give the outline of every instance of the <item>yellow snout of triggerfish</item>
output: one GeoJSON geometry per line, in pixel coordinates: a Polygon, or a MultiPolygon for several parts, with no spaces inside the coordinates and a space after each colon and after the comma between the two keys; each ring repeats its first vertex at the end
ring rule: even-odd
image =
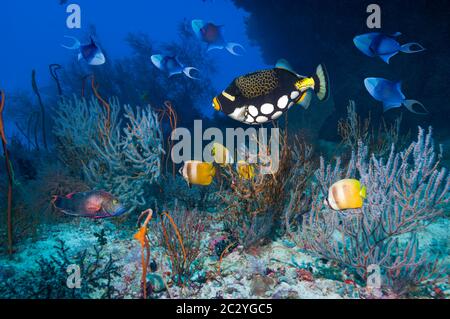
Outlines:
{"type": "Polygon", "coordinates": [[[192,160],[185,162],[183,167],[180,169],[180,173],[189,185],[200,185],[207,186],[211,184],[214,178],[216,172],[214,167],[212,163],[203,162],[201,161],[192,160]]]}
{"type": "Polygon", "coordinates": [[[350,209],[356,209],[361,208],[366,197],[366,187],[361,185],[360,181],[353,179],[343,179],[333,184],[329,189],[328,196],[326,202],[330,208],[334,210],[339,211],[350,209]]]}

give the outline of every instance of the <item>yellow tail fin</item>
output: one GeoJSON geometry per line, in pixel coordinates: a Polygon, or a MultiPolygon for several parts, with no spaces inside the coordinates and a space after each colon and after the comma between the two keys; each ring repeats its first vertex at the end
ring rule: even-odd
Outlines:
{"type": "Polygon", "coordinates": [[[360,191],[360,196],[365,199],[366,197],[366,188],[367,187],[363,186],[360,191]]]}

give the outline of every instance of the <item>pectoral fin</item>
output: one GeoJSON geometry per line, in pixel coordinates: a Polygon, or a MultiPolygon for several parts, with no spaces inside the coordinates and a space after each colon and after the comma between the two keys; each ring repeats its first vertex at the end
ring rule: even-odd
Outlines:
{"type": "Polygon", "coordinates": [[[397,54],[399,52],[394,52],[394,53],[383,55],[379,55],[379,56],[385,63],[389,64],[389,62],[390,58],[397,54]]]}
{"type": "Polygon", "coordinates": [[[383,110],[384,112],[388,111],[392,109],[401,107],[401,104],[397,103],[393,103],[385,102],[383,105],[383,110]]]}
{"type": "Polygon", "coordinates": [[[313,94],[313,91],[311,90],[306,90],[301,96],[299,100],[298,100],[296,104],[304,108],[305,110],[309,108],[312,98],[313,94]]]}
{"type": "Polygon", "coordinates": [[[403,105],[411,112],[420,115],[427,115],[429,112],[421,102],[414,100],[405,100],[404,102],[403,100],[403,105]],[[414,110],[413,106],[416,104],[418,105],[425,111],[423,112],[419,112],[415,110],[414,110]]]}

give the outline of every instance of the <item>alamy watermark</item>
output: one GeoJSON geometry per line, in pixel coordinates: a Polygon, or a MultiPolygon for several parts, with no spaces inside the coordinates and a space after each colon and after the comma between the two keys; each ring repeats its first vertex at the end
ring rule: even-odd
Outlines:
{"type": "Polygon", "coordinates": [[[244,130],[243,128],[225,128],[225,138],[221,129],[213,127],[208,128],[203,132],[202,120],[194,120],[194,127],[193,138],[190,130],[186,128],[177,128],[173,130],[171,136],[172,140],[176,142],[172,148],[171,153],[172,160],[176,165],[191,160],[197,160],[207,162],[213,162],[215,157],[211,154],[214,143],[221,144],[227,148],[231,155],[229,160],[229,164],[245,161],[246,163],[259,165],[259,174],[275,174],[279,168],[280,142],[280,133],[278,128],[260,128],[250,127],[244,130]],[[203,142],[211,141],[203,148],[203,142]]]}
{"type": "Polygon", "coordinates": [[[66,282],[66,286],[70,289],[80,289],[82,280],[81,277],[81,270],[79,266],[75,264],[72,264],[67,267],[66,271],[69,276],[67,278],[66,282]]]}

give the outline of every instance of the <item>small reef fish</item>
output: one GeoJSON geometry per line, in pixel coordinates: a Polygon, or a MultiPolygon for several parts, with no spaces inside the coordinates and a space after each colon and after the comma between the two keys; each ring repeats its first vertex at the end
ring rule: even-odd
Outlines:
{"type": "Polygon", "coordinates": [[[314,75],[310,77],[305,77],[298,74],[292,70],[292,68],[286,60],[279,60],[274,69],[265,70],[259,71],[236,78],[222,93],[214,98],[212,105],[216,111],[220,110],[230,117],[236,120],[247,124],[254,125],[261,124],[278,119],[282,114],[291,108],[295,104],[299,105],[306,109],[309,107],[313,95],[315,94],[322,101],[327,99],[330,91],[328,75],[325,68],[322,64],[318,66],[314,75]]]}
{"type": "Polygon", "coordinates": [[[219,26],[214,24],[210,22],[206,23],[202,20],[191,20],[192,28],[194,32],[198,39],[208,44],[207,52],[213,49],[225,49],[233,55],[240,56],[240,54],[235,49],[239,48],[243,51],[245,51],[244,47],[241,44],[232,42],[226,42],[223,35],[223,26],[219,26]]]}
{"type": "Polygon", "coordinates": [[[179,171],[188,184],[189,185],[198,185],[207,186],[211,184],[214,178],[216,173],[215,168],[212,163],[203,162],[194,160],[186,161],[179,171]]]}
{"type": "Polygon", "coordinates": [[[356,47],[362,52],[366,55],[370,57],[377,57],[381,58],[385,62],[389,64],[390,58],[400,52],[407,53],[415,53],[420,52],[426,49],[418,43],[409,43],[402,45],[395,39],[402,34],[398,32],[392,35],[385,35],[381,33],[369,33],[361,35],[355,37],[353,41],[356,47]]]}
{"type": "Polygon", "coordinates": [[[233,162],[233,159],[231,155],[229,150],[226,147],[219,143],[214,142],[211,150],[211,154],[214,158],[214,162],[222,166],[224,166],[233,162]]]}
{"type": "Polygon", "coordinates": [[[364,81],[365,86],[370,95],[376,100],[382,102],[384,111],[385,112],[391,109],[401,107],[402,105],[406,107],[409,111],[416,114],[423,115],[427,114],[428,112],[423,104],[415,100],[406,100],[405,96],[402,92],[401,86],[401,82],[394,82],[381,78],[366,78],[364,81]],[[416,104],[420,105],[426,112],[419,112],[413,109],[413,106],[416,104]]]}
{"type": "Polygon", "coordinates": [[[102,51],[95,42],[91,36],[90,43],[83,45],[80,42],[77,38],[69,36],[64,36],[74,40],[74,44],[71,46],[61,45],[65,48],[71,50],[79,50],[78,56],[78,60],[84,60],[90,65],[96,66],[104,64],[107,61],[102,51]]]}
{"type": "Polygon", "coordinates": [[[168,56],[158,54],[160,55],[152,55],[151,60],[155,67],[162,71],[167,73],[169,77],[178,74],[184,74],[188,77],[192,79],[199,79],[190,73],[194,71],[200,72],[199,70],[193,67],[184,67],[184,65],[180,63],[177,56],[168,56]]]}
{"type": "Polygon", "coordinates": [[[247,180],[252,179],[256,176],[255,171],[254,165],[253,165],[241,160],[236,163],[236,169],[240,178],[243,179],[247,180]]]}
{"type": "Polygon", "coordinates": [[[360,181],[353,179],[343,179],[333,184],[329,189],[328,196],[325,202],[330,208],[336,211],[340,211],[350,209],[354,209],[361,208],[366,197],[366,187],[361,185],[360,181]]]}
{"type": "Polygon", "coordinates": [[[53,205],[64,213],[68,215],[91,218],[95,219],[112,217],[116,217],[124,214],[127,210],[119,201],[116,197],[105,191],[88,191],[90,192],[71,193],[65,196],[54,196],[52,200],[53,205]]]}

